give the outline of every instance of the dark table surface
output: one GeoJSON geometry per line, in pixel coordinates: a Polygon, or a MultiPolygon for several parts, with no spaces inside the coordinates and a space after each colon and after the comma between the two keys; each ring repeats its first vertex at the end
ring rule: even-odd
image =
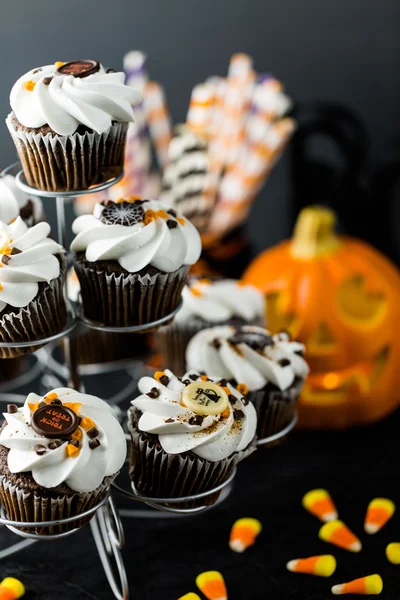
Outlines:
{"type": "MultiPolygon", "coordinates": [[[[128,574],[132,600],[176,600],[189,591],[196,591],[195,577],[205,570],[219,570],[224,574],[230,600],[326,600],[333,597],[330,592],[331,585],[378,572],[385,582],[381,600],[400,600],[400,566],[390,565],[385,556],[386,545],[393,541],[400,542],[400,509],[379,534],[370,537],[363,532],[363,522],[367,505],[372,498],[385,495],[400,505],[400,439],[400,411],[379,424],[350,431],[334,433],[295,431],[282,446],[269,450],[259,450],[240,465],[232,494],[223,504],[204,514],[194,517],[169,518],[161,514],[152,514],[152,518],[123,519],[127,540],[123,554],[128,574]],[[302,508],[301,500],[306,491],[323,486],[331,492],[341,517],[362,540],[363,550],[358,554],[351,554],[318,540],[319,522],[302,508]],[[333,552],[338,562],[337,572],[329,579],[289,573],[284,566],[289,559],[333,552]],[[242,554],[233,553],[228,546],[230,528],[235,520],[244,516],[256,517],[263,523],[263,531],[255,545],[242,554]]],[[[37,543],[0,563],[0,579],[10,575],[19,577],[27,587],[26,600],[112,600],[113,596],[103,572],[89,528],[85,529],[64,540],[37,543]]],[[[11,532],[0,529],[1,546],[19,541],[11,532]]],[[[129,502],[119,498],[118,505],[122,508],[133,507],[129,502]]]]}

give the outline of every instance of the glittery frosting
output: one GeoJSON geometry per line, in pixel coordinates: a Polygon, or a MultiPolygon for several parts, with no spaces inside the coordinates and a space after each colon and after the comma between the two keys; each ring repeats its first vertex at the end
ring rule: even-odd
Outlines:
{"type": "Polygon", "coordinates": [[[29,228],[19,216],[10,226],[0,222],[0,313],[8,305],[18,308],[26,307],[37,295],[40,281],[49,283],[60,275],[60,263],[55,254],[64,253],[64,248],[48,237],[50,230],[49,224],[43,222],[29,228]]]}
{"type": "Polygon", "coordinates": [[[90,492],[96,489],[103,481],[105,477],[116,474],[124,464],[127,448],[123,430],[114,415],[111,407],[99,398],[67,388],[57,388],[42,397],[32,393],[28,395],[23,407],[18,408],[13,404],[5,414],[6,424],[0,434],[0,444],[10,450],[8,454],[8,467],[11,473],[19,473],[30,472],[36,483],[46,488],[53,488],[65,482],[72,490],[79,492],[90,492]],[[49,432],[54,430],[49,438],[38,432],[42,429],[49,432]],[[72,434],[64,435],[68,426],[73,430],[72,434]]]}
{"type": "Polygon", "coordinates": [[[11,175],[8,174],[0,177],[0,221],[4,223],[9,224],[17,218],[20,214],[21,209],[25,207],[29,200],[28,195],[18,188],[15,182],[15,178],[11,175]]]}
{"type": "Polygon", "coordinates": [[[193,337],[189,343],[186,353],[186,360],[187,368],[207,372],[210,377],[221,377],[242,382],[252,391],[260,389],[270,382],[282,390],[289,388],[296,377],[305,378],[310,370],[303,357],[304,345],[295,341],[290,341],[289,335],[284,332],[272,335],[263,328],[252,326],[233,327],[229,326],[221,326],[202,330],[193,337]]]}
{"type": "Polygon", "coordinates": [[[238,281],[228,279],[224,280],[197,279],[190,282],[183,290],[183,306],[177,315],[176,321],[183,322],[187,321],[194,317],[198,317],[205,321],[213,323],[221,323],[236,317],[243,319],[251,323],[264,317],[265,313],[265,304],[264,297],[259,290],[252,286],[238,281]]]}
{"type": "Polygon", "coordinates": [[[256,413],[253,405],[234,387],[225,381],[209,379],[194,372],[189,372],[182,378],[177,378],[169,369],[162,372],[157,372],[154,377],[143,377],[139,382],[139,389],[142,395],[132,401],[132,405],[142,413],[138,425],[140,431],[157,435],[163,450],[169,454],[178,454],[190,451],[196,455],[212,462],[224,459],[236,452],[246,449],[254,438],[256,430],[256,413]]]}
{"type": "Polygon", "coordinates": [[[140,99],[139,94],[131,87],[125,85],[125,75],[121,72],[106,72],[103,66],[97,63],[95,68],[90,66],[94,61],[72,61],[70,68],[61,62],[33,69],[21,77],[13,86],[10,96],[10,104],[19,122],[26,127],[39,128],[48,124],[55,133],[63,136],[73,134],[81,124],[101,134],[110,128],[113,121],[126,122],[133,121],[132,105],[137,104],[140,99]]]}
{"type": "Polygon", "coordinates": [[[72,227],[76,237],[71,244],[71,250],[75,252],[85,252],[86,259],[90,262],[105,260],[115,260],[128,272],[135,273],[149,265],[167,273],[175,271],[183,265],[192,265],[200,258],[201,244],[199,233],[189,221],[157,201],[134,199],[116,202],[108,201],[96,204],[92,215],[82,215],[75,220],[72,227]]]}

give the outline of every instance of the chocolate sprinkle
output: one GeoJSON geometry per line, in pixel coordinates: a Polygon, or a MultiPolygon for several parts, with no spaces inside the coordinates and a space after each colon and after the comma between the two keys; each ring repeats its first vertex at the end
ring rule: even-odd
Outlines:
{"type": "Polygon", "coordinates": [[[14,414],[18,412],[18,406],[15,404],[8,404],[7,406],[7,410],[8,414],[14,414]]]}
{"type": "Polygon", "coordinates": [[[13,247],[11,253],[11,255],[16,255],[22,253],[22,251],[15,247],[13,247]]]}
{"type": "Polygon", "coordinates": [[[304,355],[304,354],[303,350],[297,350],[293,352],[295,353],[293,354],[299,355],[297,356],[303,357],[304,355]]]}
{"type": "Polygon", "coordinates": [[[55,399],[51,400],[51,405],[62,405],[62,401],[61,400],[57,398],[58,399],[55,399]]]}
{"type": "Polygon", "coordinates": [[[100,446],[100,442],[98,438],[93,438],[89,443],[89,447],[92,449],[94,449],[100,446]]]}
{"type": "Polygon", "coordinates": [[[154,399],[159,397],[160,395],[160,394],[159,390],[155,387],[153,387],[146,395],[151,398],[154,399]]]}
{"type": "Polygon", "coordinates": [[[128,227],[136,225],[144,220],[144,209],[136,202],[132,203],[124,201],[118,204],[110,201],[106,204],[102,212],[100,219],[101,222],[107,225],[120,225],[128,227]]]}
{"type": "Polygon", "coordinates": [[[283,358],[278,361],[279,366],[284,367],[291,365],[291,361],[289,359],[283,358]]]}
{"type": "Polygon", "coordinates": [[[46,452],[46,448],[44,445],[38,444],[34,446],[34,450],[36,454],[40,456],[45,454],[46,452]]]}
{"type": "Polygon", "coordinates": [[[194,374],[189,374],[188,376],[192,381],[196,381],[198,379],[198,375],[194,374]]]}
{"type": "Polygon", "coordinates": [[[168,376],[167,375],[163,375],[159,380],[162,385],[164,386],[168,386],[170,380],[168,376]]]}
{"type": "Polygon", "coordinates": [[[4,254],[2,257],[2,258],[1,262],[6,265],[8,265],[10,263],[11,259],[11,257],[7,255],[4,254]]]}
{"type": "Polygon", "coordinates": [[[166,423],[172,423],[176,421],[172,418],[168,418],[165,422],[166,423]]]}
{"type": "Polygon", "coordinates": [[[189,379],[186,379],[181,382],[186,386],[191,384],[189,383],[191,383],[189,379]]]}
{"type": "Polygon", "coordinates": [[[87,433],[88,437],[92,439],[98,436],[99,434],[99,432],[96,427],[93,427],[87,431],[87,433]]]}
{"type": "Polygon", "coordinates": [[[79,440],[71,440],[69,443],[74,446],[78,448],[80,447],[80,443],[79,440]]]}
{"type": "Polygon", "coordinates": [[[205,418],[201,415],[191,416],[188,422],[190,425],[194,425],[198,426],[202,424],[204,419],[205,418]]]}
{"type": "Polygon", "coordinates": [[[243,397],[242,396],[241,401],[245,407],[246,406],[249,404],[249,399],[245,397],[243,397]]]}
{"type": "Polygon", "coordinates": [[[48,448],[52,450],[56,449],[61,446],[63,442],[59,440],[56,440],[49,443],[48,448]]]}
{"type": "Polygon", "coordinates": [[[266,333],[262,333],[258,332],[250,331],[237,330],[233,336],[229,338],[229,342],[233,345],[244,344],[256,351],[262,351],[266,346],[275,344],[272,337],[266,333]]]}
{"type": "Polygon", "coordinates": [[[219,384],[219,385],[223,387],[227,387],[228,383],[226,379],[222,379],[218,382],[219,384]]]}
{"type": "Polygon", "coordinates": [[[38,406],[40,408],[42,408],[48,405],[45,403],[47,402],[41,401],[38,406]]]}
{"type": "Polygon", "coordinates": [[[244,418],[245,416],[244,412],[242,410],[238,409],[237,409],[235,410],[234,411],[234,419],[239,420],[244,418]]]}
{"type": "Polygon", "coordinates": [[[42,71],[44,69],[40,68],[35,69],[32,73],[33,74],[35,74],[42,71]]]}
{"type": "Polygon", "coordinates": [[[43,79],[43,83],[47,86],[50,84],[53,78],[54,77],[47,77],[43,79]]]}
{"type": "Polygon", "coordinates": [[[210,345],[216,349],[217,350],[221,347],[221,343],[219,339],[217,338],[216,338],[211,341],[210,345]]]}
{"type": "Polygon", "coordinates": [[[169,229],[173,229],[177,227],[178,225],[177,221],[176,221],[172,219],[168,219],[166,222],[167,225],[169,229]]]}
{"type": "Polygon", "coordinates": [[[236,401],[236,397],[232,394],[229,394],[228,398],[229,398],[230,403],[232,404],[236,401]]]}
{"type": "Polygon", "coordinates": [[[167,211],[172,217],[176,218],[177,217],[177,213],[174,209],[170,209],[167,211]]]}

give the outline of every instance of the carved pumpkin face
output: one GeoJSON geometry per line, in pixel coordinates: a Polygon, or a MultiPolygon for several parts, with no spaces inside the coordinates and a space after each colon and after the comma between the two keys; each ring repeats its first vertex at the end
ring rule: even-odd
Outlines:
{"type": "Polygon", "coordinates": [[[300,400],[300,423],[307,427],[342,427],[376,420],[400,405],[400,336],[397,330],[400,317],[400,274],[393,264],[370,246],[356,239],[336,236],[333,231],[335,218],[332,212],[321,207],[313,207],[303,210],[297,223],[293,240],[284,242],[260,255],[250,266],[244,279],[258,287],[266,294],[268,327],[274,332],[284,328],[306,345],[306,355],[311,371],[300,400]]]}

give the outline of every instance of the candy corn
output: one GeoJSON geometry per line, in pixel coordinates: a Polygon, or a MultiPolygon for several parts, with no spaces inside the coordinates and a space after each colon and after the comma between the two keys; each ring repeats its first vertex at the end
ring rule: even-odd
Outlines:
{"type": "Polygon", "coordinates": [[[25,592],[25,587],[22,582],[17,579],[10,577],[6,577],[0,584],[0,600],[16,600],[24,596],[25,592]]]}
{"type": "Polygon", "coordinates": [[[201,600],[199,596],[195,593],[191,592],[187,594],[186,594],[177,600],[201,600]]]}
{"type": "Polygon", "coordinates": [[[364,526],[366,533],[371,534],[375,534],[388,522],[395,512],[395,504],[390,499],[384,498],[376,498],[370,502],[367,511],[364,526]]]}
{"type": "Polygon", "coordinates": [[[400,565],[400,543],[390,543],[386,548],[386,555],[389,562],[396,565],[400,565]]]}
{"type": "Polygon", "coordinates": [[[318,556],[302,559],[295,559],[288,562],[286,566],[289,571],[296,573],[300,573],[313,575],[323,577],[329,577],[336,571],[336,560],[334,556],[330,555],[322,555],[318,556]]]}
{"type": "Polygon", "coordinates": [[[341,520],[336,520],[324,524],[319,531],[319,536],[321,540],[330,543],[350,552],[360,552],[362,548],[361,542],[348,528],[341,520]]]}
{"type": "Polygon", "coordinates": [[[243,518],[236,521],[233,526],[230,535],[229,545],[232,550],[239,553],[244,552],[247,548],[255,543],[256,537],[262,532],[262,525],[257,519],[249,518],[243,518]]]}
{"type": "Polygon", "coordinates": [[[327,522],[335,520],[339,517],[335,506],[330,496],[329,492],[323,489],[316,489],[310,491],[303,497],[302,502],[304,508],[323,522],[327,522]]]}
{"type": "Polygon", "coordinates": [[[354,580],[350,582],[333,586],[331,591],[335,595],[353,594],[360,595],[379,595],[382,591],[383,587],[383,583],[382,579],[378,574],[373,575],[354,580]]]}
{"type": "Polygon", "coordinates": [[[201,574],[197,576],[196,580],[196,584],[200,590],[208,600],[228,600],[227,592],[225,584],[223,577],[221,573],[217,571],[209,571],[201,574]]]}

